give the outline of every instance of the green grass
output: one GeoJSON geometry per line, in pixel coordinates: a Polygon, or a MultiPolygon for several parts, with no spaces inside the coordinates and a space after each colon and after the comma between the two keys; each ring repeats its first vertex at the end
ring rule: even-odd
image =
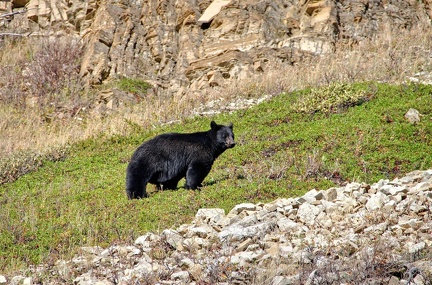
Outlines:
{"type": "MultiPolygon", "coordinates": [[[[324,189],[346,182],[354,181],[371,183],[383,178],[390,179],[416,169],[432,168],[430,149],[432,142],[432,87],[421,85],[392,86],[375,83],[361,83],[345,87],[357,98],[368,98],[346,104],[330,98],[325,102],[336,102],[337,106],[321,108],[318,101],[310,101],[316,108],[299,108],[299,102],[304,102],[312,94],[319,94],[318,90],[305,90],[281,95],[250,109],[208,118],[201,117],[185,119],[179,124],[167,125],[151,130],[141,130],[128,137],[96,138],[71,146],[67,157],[62,161],[45,161],[42,167],[12,182],[0,186],[0,272],[7,272],[52,259],[70,257],[79,246],[92,245],[108,246],[113,243],[130,242],[149,231],[155,231],[189,222],[200,207],[218,207],[229,211],[234,205],[244,202],[268,202],[280,197],[298,196],[313,188],[324,189]],[[163,132],[191,132],[209,129],[211,118],[220,123],[234,122],[237,146],[227,151],[216,161],[200,192],[183,189],[184,180],[179,183],[180,188],[175,191],[156,191],[153,186],[149,186],[150,198],[130,201],[125,198],[125,172],[129,157],[141,142],[163,132]],[[416,108],[423,116],[421,122],[413,125],[404,120],[404,114],[410,108],[416,108]]],[[[331,92],[327,87],[327,97],[339,96],[340,92],[331,92]]]]}
{"type": "Polygon", "coordinates": [[[130,78],[121,78],[113,85],[117,85],[119,89],[137,95],[144,95],[151,86],[150,84],[142,80],[130,78]]]}

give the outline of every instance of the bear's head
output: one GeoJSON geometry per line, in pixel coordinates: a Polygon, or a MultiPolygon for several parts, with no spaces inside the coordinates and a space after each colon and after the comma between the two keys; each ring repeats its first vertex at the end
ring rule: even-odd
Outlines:
{"type": "Polygon", "coordinates": [[[211,123],[211,129],[216,132],[217,144],[224,150],[229,148],[233,148],[236,144],[234,140],[233,125],[232,123],[226,126],[216,124],[213,120],[211,123]]]}

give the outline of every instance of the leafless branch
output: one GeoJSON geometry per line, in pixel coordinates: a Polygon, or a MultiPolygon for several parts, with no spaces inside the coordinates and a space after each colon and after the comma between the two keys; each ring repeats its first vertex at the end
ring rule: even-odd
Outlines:
{"type": "Polygon", "coordinates": [[[0,37],[7,36],[12,36],[23,37],[27,37],[31,35],[31,33],[20,34],[16,33],[0,33],[0,37]]]}
{"type": "Polygon", "coordinates": [[[34,9],[38,9],[36,8],[34,8],[28,9],[27,8],[19,11],[18,11],[10,13],[2,14],[1,13],[0,18],[2,18],[15,15],[17,14],[21,14],[25,13],[30,10],[34,9]]]}

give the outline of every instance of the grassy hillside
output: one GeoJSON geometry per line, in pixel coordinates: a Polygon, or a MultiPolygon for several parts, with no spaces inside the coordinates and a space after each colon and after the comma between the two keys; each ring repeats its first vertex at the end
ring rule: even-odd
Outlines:
{"type": "Polygon", "coordinates": [[[430,148],[432,141],[432,87],[412,84],[396,86],[374,83],[362,83],[352,85],[334,84],[322,89],[312,89],[282,94],[257,106],[231,114],[186,119],[179,123],[146,130],[137,127],[133,136],[98,137],[72,145],[61,162],[44,161],[41,168],[14,181],[0,186],[0,272],[8,272],[33,264],[68,257],[80,246],[129,242],[148,231],[156,231],[188,222],[200,207],[218,207],[227,210],[241,202],[265,202],[281,197],[297,196],[313,188],[324,189],[351,181],[375,182],[383,178],[392,178],[415,169],[424,169],[432,167],[430,148]],[[162,132],[191,132],[209,129],[211,118],[220,123],[233,122],[237,146],[225,152],[216,162],[207,178],[201,191],[184,190],[182,180],[177,191],[158,191],[149,185],[150,199],[129,201],[125,197],[125,172],[129,157],[141,142],[162,132]],[[423,116],[421,121],[413,126],[403,117],[408,108],[416,108],[423,116]]]}

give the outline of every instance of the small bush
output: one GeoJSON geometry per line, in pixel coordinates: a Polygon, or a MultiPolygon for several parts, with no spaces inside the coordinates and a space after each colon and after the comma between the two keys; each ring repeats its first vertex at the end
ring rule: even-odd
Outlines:
{"type": "Polygon", "coordinates": [[[51,103],[55,100],[58,94],[66,93],[66,96],[74,96],[80,91],[81,87],[79,75],[80,65],[80,61],[82,53],[82,46],[77,42],[69,40],[62,41],[56,40],[46,40],[42,42],[41,49],[31,56],[31,61],[27,63],[23,71],[24,79],[26,79],[30,95],[39,97],[39,102],[44,104],[51,103]]]}
{"type": "Polygon", "coordinates": [[[119,89],[123,90],[123,91],[131,93],[135,95],[138,95],[143,96],[151,86],[151,85],[146,82],[142,80],[129,78],[123,78],[119,80],[117,84],[119,89]]]}
{"type": "Polygon", "coordinates": [[[369,100],[368,94],[363,90],[358,90],[352,85],[341,83],[334,83],[326,87],[311,89],[310,93],[306,94],[295,106],[294,108],[301,112],[308,113],[322,112],[325,113],[337,113],[347,109],[347,108],[361,104],[369,100]]]}
{"type": "Polygon", "coordinates": [[[8,157],[0,158],[0,185],[6,183],[14,181],[20,177],[37,169],[43,165],[47,161],[59,161],[63,160],[67,156],[68,150],[67,148],[58,148],[45,153],[40,153],[36,152],[32,153],[25,152],[16,153],[12,156],[8,157]]]}
{"type": "MultiPolygon", "coordinates": [[[[16,59],[4,59],[10,64],[0,67],[0,101],[13,104],[17,106],[24,106],[29,103],[28,99],[33,97],[33,103],[37,103],[41,107],[59,105],[61,101],[76,102],[79,97],[83,87],[79,74],[81,57],[83,52],[82,45],[78,42],[68,39],[43,39],[38,43],[23,42],[19,44],[27,47],[25,53],[19,54],[16,59]]],[[[9,46],[13,47],[14,43],[9,43],[9,46]]]]}

